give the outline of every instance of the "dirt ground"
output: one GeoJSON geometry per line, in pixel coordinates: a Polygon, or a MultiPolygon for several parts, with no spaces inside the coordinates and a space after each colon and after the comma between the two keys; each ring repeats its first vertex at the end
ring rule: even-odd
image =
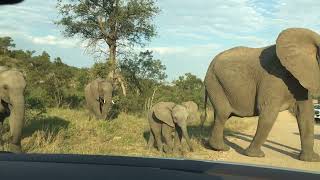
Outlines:
{"type": "MultiPolygon", "coordinates": [[[[320,172],[320,162],[305,162],[298,160],[298,156],[301,148],[300,143],[299,131],[296,120],[289,112],[285,111],[280,113],[271,132],[270,133],[267,141],[264,145],[262,149],[265,153],[266,156],[263,158],[254,158],[245,156],[241,154],[244,149],[249,146],[249,144],[252,140],[253,135],[255,134],[256,124],[257,123],[256,118],[251,118],[254,124],[252,127],[247,130],[242,132],[229,135],[227,137],[228,144],[232,147],[230,151],[223,153],[223,157],[219,160],[230,162],[245,163],[271,166],[298,169],[320,172]]],[[[314,148],[316,152],[320,154],[320,126],[318,123],[315,127],[315,144],[314,148]]]]}

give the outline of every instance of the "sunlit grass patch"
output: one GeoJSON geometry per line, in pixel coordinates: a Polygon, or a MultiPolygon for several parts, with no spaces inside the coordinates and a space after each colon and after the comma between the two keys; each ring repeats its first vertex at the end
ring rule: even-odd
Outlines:
{"type": "MultiPolygon", "coordinates": [[[[208,136],[210,131],[210,125],[212,122],[212,116],[210,113],[203,130],[200,127],[200,120],[191,123],[188,128],[189,133],[195,152],[182,154],[178,153],[166,154],[158,152],[155,148],[147,149],[147,143],[149,135],[149,127],[147,119],[144,115],[132,115],[121,113],[117,118],[110,121],[89,120],[85,110],[75,110],[54,108],[48,109],[47,113],[28,121],[24,130],[24,138],[22,142],[23,150],[27,152],[38,153],[60,153],[83,154],[117,155],[128,156],[160,157],[175,158],[208,159],[218,159],[221,153],[210,150],[204,146],[205,140],[208,136]]],[[[226,125],[226,130],[229,131],[244,129],[250,126],[250,122],[246,122],[239,119],[230,119],[226,125]]]]}

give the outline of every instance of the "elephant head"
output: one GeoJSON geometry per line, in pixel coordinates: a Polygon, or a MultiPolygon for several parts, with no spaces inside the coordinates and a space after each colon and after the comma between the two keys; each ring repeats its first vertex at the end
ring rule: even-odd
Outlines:
{"type": "MultiPolygon", "coordinates": [[[[14,70],[7,70],[0,72],[0,99],[1,103],[2,111],[7,111],[10,116],[9,123],[12,140],[11,138],[11,145],[12,151],[19,152],[21,151],[21,143],[22,129],[24,124],[25,106],[24,92],[26,87],[26,82],[23,74],[18,71],[14,70]]],[[[5,119],[0,119],[0,124],[3,120],[5,119]]]]}
{"type": "Polygon", "coordinates": [[[99,112],[101,117],[100,118],[106,119],[108,112],[111,106],[114,102],[112,100],[113,91],[113,87],[111,83],[107,80],[101,78],[97,78],[99,79],[94,80],[91,85],[90,88],[92,95],[95,100],[99,105],[98,108],[99,108],[98,111],[99,112]]]}
{"type": "Polygon", "coordinates": [[[188,116],[187,123],[190,123],[196,121],[198,119],[199,119],[197,112],[198,114],[198,106],[195,102],[191,101],[185,101],[187,102],[183,102],[182,105],[185,106],[188,111],[190,115],[188,116]]]}
{"type": "Polygon", "coordinates": [[[320,89],[319,53],[320,37],[317,33],[312,31],[308,29],[300,28],[288,28],[280,33],[276,41],[276,53],[281,63],[299,82],[303,87],[313,94],[318,94],[320,89]]]}

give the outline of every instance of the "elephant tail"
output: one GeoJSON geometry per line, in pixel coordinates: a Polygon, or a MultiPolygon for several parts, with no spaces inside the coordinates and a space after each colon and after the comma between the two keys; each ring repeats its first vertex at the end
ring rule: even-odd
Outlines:
{"type": "Polygon", "coordinates": [[[207,118],[207,103],[208,93],[205,87],[205,91],[204,106],[204,113],[202,113],[200,118],[201,120],[201,129],[203,129],[204,123],[207,118]]]}

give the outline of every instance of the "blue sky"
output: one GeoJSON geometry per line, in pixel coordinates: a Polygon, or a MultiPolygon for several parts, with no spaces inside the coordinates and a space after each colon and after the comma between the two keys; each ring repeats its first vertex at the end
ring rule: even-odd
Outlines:
{"type": "MultiPolygon", "coordinates": [[[[289,27],[302,27],[309,28],[320,33],[320,1],[312,0],[200,0],[158,0],[157,3],[162,11],[155,19],[155,23],[157,27],[158,34],[145,48],[154,51],[155,57],[160,59],[167,66],[168,82],[189,71],[203,79],[208,66],[211,61],[216,54],[229,48],[240,45],[244,46],[257,47],[269,45],[274,43],[280,31],[289,27]]],[[[84,53],[83,44],[76,38],[70,39],[63,37],[58,26],[53,24],[53,20],[57,20],[58,14],[55,8],[56,0],[26,0],[22,3],[14,6],[4,6],[0,7],[0,36],[11,36],[15,41],[17,48],[22,49],[35,50],[39,53],[45,50],[54,58],[58,56],[62,58],[65,63],[79,67],[90,67],[94,62],[94,56],[84,53]]]]}

